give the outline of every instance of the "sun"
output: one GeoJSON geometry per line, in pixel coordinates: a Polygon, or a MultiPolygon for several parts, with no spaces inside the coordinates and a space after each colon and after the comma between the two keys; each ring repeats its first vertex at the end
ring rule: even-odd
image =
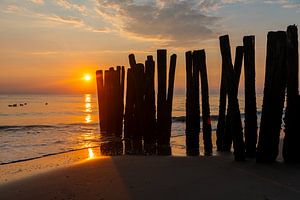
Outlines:
{"type": "Polygon", "coordinates": [[[89,80],[90,82],[92,78],[90,74],[85,74],[83,77],[84,80],[88,82],[89,80]]]}

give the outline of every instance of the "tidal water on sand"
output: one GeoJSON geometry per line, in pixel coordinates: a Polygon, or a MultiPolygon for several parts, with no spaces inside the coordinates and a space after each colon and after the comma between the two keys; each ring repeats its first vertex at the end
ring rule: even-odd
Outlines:
{"type": "MultiPolygon", "coordinates": [[[[101,141],[99,126],[97,99],[95,95],[91,94],[83,95],[0,95],[0,164],[9,163],[29,159],[41,157],[48,155],[80,149],[98,146],[101,141]]],[[[173,111],[172,138],[185,135],[185,95],[174,96],[173,111]]],[[[210,95],[210,101],[211,117],[213,132],[214,136],[217,124],[219,99],[218,95],[210,95]]],[[[172,145],[185,148],[184,141],[178,142],[173,140],[172,145]]],[[[240,105],[243,121],[244,101],[242,95],[240,98],[240,105]]],[[[258,110],[260,111],[262,99],[260,94],[257,97],[258,110]]],[[[260,120],[260,112],[258,112],[258,117],[260,120]]]]}

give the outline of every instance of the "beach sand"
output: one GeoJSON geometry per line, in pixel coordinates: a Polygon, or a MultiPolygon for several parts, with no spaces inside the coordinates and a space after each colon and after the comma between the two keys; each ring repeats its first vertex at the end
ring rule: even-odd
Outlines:
{"type": "MultiPolygon", "coordinates": [[[[8,180],[0,185],[0,200],[27,199],[104,199],[252,199],[272,200],[277,199],[300,199],[300,165],[286,165],[282,163],[277,163],[268,165],[256,164],[254,160],[249,160],[245,162],[234,162],[231,154],[224,154],[209,157],[199,156],[201,157],[159,156],[124,156],[87,158],[64,166],[17,179],[8,180]]],[[[39,163],[41,159],[27,162],[35,163],[39,163]]],[[[10,164],[10,166],[18,165],[18,163],[10,164]]],[[[83,151],[76,152],[81,155],[83,151]]],[[[50,157],[45,159],[54,159],[50,157]]]]}

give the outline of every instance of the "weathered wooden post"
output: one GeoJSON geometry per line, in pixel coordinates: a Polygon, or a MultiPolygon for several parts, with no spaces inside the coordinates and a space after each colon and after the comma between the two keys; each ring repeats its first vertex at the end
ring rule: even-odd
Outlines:
{"type": "Polygon", "coordinates": [[[127,70],[127,79],[126,98],[125,112],[124,119],[124,130],[125,150],[125,154],[131,154],[133,150],[132,147],[132,135],[135,130],[134,113],[134,103],[133,84],[133,75],[132,70],[133,69],[129,68],[127,70]]]}
{"type": "Polygon", "coordinates": [[[217,138],[216,143],[217,147],[217,151],[224,151],[223,145],[224,143],[225,126],[226,112],[227,96],[226,75],[224,62],[223,64],[222,62],[221,75],[220,96],[219,99],[219,110],[217,128],[216,134],[217,138]]]}
{"type": "Polygon", "coordinates": [[[257,112],[256,103],[255,80],[255,36],[246,36],[243,38],[244,50],[244,60],[245,94],[245,134],[246,156],[248,157],[255,157],[256,152],[257,134],[257,112]]]}
{"type": "Polygon", "coordinates": [[[187,155],[191,156],[195,156],[199,155],[199,143],[200,121],[200,115],[199,92],[199,56],[193,55],[196,54],[190,51],[186,53],[186,147],[187,155]]]}
{"type": "Polygon", "coordinates": [[[103,70],[98,70],[97,69],[96,74],[97,90],[98,102],[99,118],[100,132],[104,132],[106,130],[105,125],[104,108],[105,110],[104,101],[105,100],[104,93],[104,87],[103,70]]]}
{"type": "Polygon", "coordinates": [[[145,103],[144,101],[145,109],[144,111],[145,115],[144,142],[144,150],[146,154],[156,154],[156,117],[155,96],[154,81],[155,75],[155,63],[152,56],[148,56],[146,61],[145,64],[145,103]]]}
{"type": "Polygon", "coordinates": [[[283,146],[283,157],[285,161],[291,163],[300,162],[300,156],[299,152],[300,148],[298,144],[300,140],[299,127],[299,118],[300,116],[299,111],[297,112],[299,106],[297,101],[299,93],[298,85],[299,81],[299,64],[298,41],[298,31],[297,26],[293,25],[287,28],[287,104],[285,116],[285,134],[283,146]]]}
{"type": "MultiPolygon", "coordinates": [[[[157,50],[157,56],[158,78],[158,85],[157,108],[157,130],[158,138],[157,142],[158,146],[158,155],[170,155],[171,153],[170,141],[171,129],[171,120],[173,120],[169,118],[173,115],[170,113],[172,110],[172,102],[173,94],[167,94],[171,96],[170,98],[166,99],[166,88],[167,60],[167,50],[157,50]]],[[[173,92],[174,79],[175,75],[176,59],[176,55],[171,55],[171,65],[170,67],[168,91],[173,92]]]]}
{"type": "MultiPolygon", "coordinates": [[[[231,59],[231,53],[229,40],[229,36],[225,35],[220,37],[220,44],[222,59],[222,65],[224,65],[226,80],[227,89],[228,95],[228,106],[230,125],[230,131],[232,136],[234,149],[234,155],[236,161],[243,161],[245,158],[245,150],[243,138],[241,119],[238,101],[237,96],[237,89],[238,87],[237,82],[237,78],[234,71],[231,59]]],[[[236,56],[236,63],[242,63],[242,59],[243,53],[236,56]]]]}
{"type": "Polygon", "coordinates": [[[200,50],[199,53],[200,64],[199,67],[201,79],[201,84],[202,114],[203,133],[204,147],[205,155],[211,155],[212,153],[212,141],[211,134],[212,130],[211,123],[210,114],[209,95],[208,81],[207,76],[206,57],[205,50],[200,50]]]}
{"type": "Polygon", "coordinates": [[[284,103],[285,94],[286,78],[286,55],[287,39],[286,32],[282,31],[276,32],[269,32],[267,40],[267,49],[266,68],[265,79],[264,94],[262,112],[259,139],[257,150],[256,159],[257,162],[273,162],[277,159],[280,133],[282,121],[282,115],[284,103]]]}
{"type": "Polygon", "coordinates": [[[142,154],[143,152],[143,145],[144,127],[144,122],[145,118],[144,114],[144,92],[145,94],[144,85],[144,64],[139,63],[135,65],[134,72],[134,80],[135,100],[135,121],[137,130],[133,136],[133,145],[135,153],[136,154],[142,154]]]}

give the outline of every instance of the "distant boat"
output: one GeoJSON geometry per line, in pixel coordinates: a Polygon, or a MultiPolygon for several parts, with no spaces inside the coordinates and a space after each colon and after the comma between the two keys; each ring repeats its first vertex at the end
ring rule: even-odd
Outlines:
{"type": "Polygon", "coordinates": [[[20,104],[20,106],[24,106],[24,104],[20,104]]]}
{"type": "Polygon", "coordinates": [[[17,104],[14,104],[11,106],[16,107],[17,107],[17,104]]]}
{"type": "Polygon", "coordinates": [[[24,103],[24,105],[27,105],[27,103],[24,103]]]}
{"type": "Polygon", "coordinates": [[[45,105],[47,106],[48,104],[46,101],[45,105]]]}
{"type": "Polygon", "coordinates": [[[10,104],[9,106],[8,104],[8,107],[12,107],[14,106],[10,104]]]}

